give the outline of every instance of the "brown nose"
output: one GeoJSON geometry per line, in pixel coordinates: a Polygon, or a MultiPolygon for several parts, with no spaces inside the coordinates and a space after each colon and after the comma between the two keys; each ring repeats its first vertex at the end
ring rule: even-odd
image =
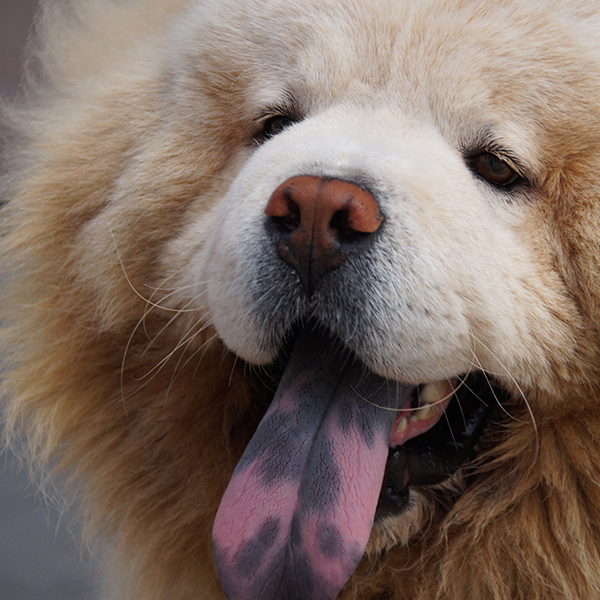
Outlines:
{"type": "Polygon", "coordinates": [[[315,283],[326,273],[339,267],[346,261],[349,244],[355,243],[378,230],[383,220],[378,203],[369,191],[351,182],[314,176],[298,176],[286,180],[272,194],[265,210],[277,230],[276,245],[279,256],[296,270],[307,293],[311,295],[315,283]]]}

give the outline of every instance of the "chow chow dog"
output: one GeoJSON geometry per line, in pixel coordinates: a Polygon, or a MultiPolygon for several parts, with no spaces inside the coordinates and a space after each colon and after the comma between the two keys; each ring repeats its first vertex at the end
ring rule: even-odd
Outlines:
{"type": "Polygon", "coordinates": [[[62,477],[65,495],[82,509],[86,536],[106,554],[106,598],[157,600],[434,600],[580,600],[600,598],[600,8],[594,0],[56,0],[43,3],[31,43],[22,97],[3,108],[6,148],[3,172],[3,334],[6,430],[9,441],[20,439],[36,473],[62,477]]]}

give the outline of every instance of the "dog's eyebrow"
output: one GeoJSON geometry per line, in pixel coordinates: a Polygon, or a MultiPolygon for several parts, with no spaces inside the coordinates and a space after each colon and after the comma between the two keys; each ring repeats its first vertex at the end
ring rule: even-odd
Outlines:
{"type": "Polygon", "coordinates": [[[466,156],[475,152],[487,151],[491,151],[505,154],[504,144],[500,144],[499,140],[502,136],[498,135],[498,134],[493,126],[488,126],[478,130],[475,135],[468,140],[464,141],[459,145],[461,150],[466,156]]]}
{"type": "Polygon", "coordinates": [[[294,118],[300,121],[304,116],[304,112],[301,108],[295,94],[288,90],[282,93],[281,98],[276,99],[273,103],[269,105],[261,111],[259,118],[261,120],[277,115],[286,115],[294,118]]]}

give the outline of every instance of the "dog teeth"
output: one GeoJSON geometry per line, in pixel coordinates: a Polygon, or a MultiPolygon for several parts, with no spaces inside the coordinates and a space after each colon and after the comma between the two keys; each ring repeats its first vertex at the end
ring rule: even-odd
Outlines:
{"type": "Polygon", "coordinates": [[[419,392],[419,406],[427,406],[441,401],[445,399],[447,394],[448,382],[445,380],[434,383],[424,385],[419,392]]]}
{"type": "Polygon", "coordinates": [[[438,407],[434,405],[428,405],[421,408],[417,409],[411,417],[411,420],[416,421],[424,421],[428,420],[437,414],[438,410],[438,407]]]}
{"type": "Polygon", "coordinates": [[[405,433],[408,429],[408,418],[406,417],[402,417],[398,423],[396,427],[395,434],[400,434],[405,433]]]}
{"type": "Polygon", "coordinates": [[[445,402],[453,392],[453,386],[450,381],[446,380],[423,385],[419,391],[418,398],[419,402],[418,407],[410,409],[412,413],[402,417],[398,420],[391,437],[397,436],[395,441],[399,442],[399,439],[405,440],[405,434],[410,431],[416,431],[410,429],[412,423],[424,422],[431,420],[439,415],[444,409],[448,402],[445,402]]]}
{"type": "Polygon", "coordinates": [[[411,417],[412,421],[422,422],[428,420],[437,415],[439,409],[438,404],[446,398],[448,393],[448,382],[446,380],[424,385],[420,390],[419,395],[419,406],[415,411],[411,417]]]}

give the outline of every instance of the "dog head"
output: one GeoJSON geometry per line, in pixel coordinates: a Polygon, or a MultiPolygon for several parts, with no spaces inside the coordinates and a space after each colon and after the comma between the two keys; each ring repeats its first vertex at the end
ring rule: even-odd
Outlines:
{"type": "MultiPolygon", "coordinates": [[[[153,25],[112,68],[73,87],[66,77],[62,105],[49,93],[36,114],[53,116],[40,131],[36,120],[23,126],[42,140],[31,156],[40,169],[33,175],[28,162],[13,182],[16,231],[9,241],[31,273],[19,286],[38,297],[38,317],[27,317],[31,332],[44,331],[48,341],[35,360],[44,361],[52,342],[45,316],[60,301],[72,319],[53,315],[51,332],[78,348],[79,373],[66,375],[67,355],[46,368],[56,383],[48,398],[73,397],[95,377],[98,399],[91,411],[108,411],[99,393],[125,399],[125,417],[141,425],[176,398],[187,416],[192,397],[219,416],[201,427],[223,454],[240,460],[218,510],[213,541],[222,584],[229,598],[336,597],[366,551],[371,557],[430,535],[446,535],[461,503],[481,520],[509,502],[506,481],[525,481],[526,463],[538,460],[544,438],[539,424],[561,422],[565,430],[591,409],[599,383],[599,274],[600,15],[592,4],[426,0],[421,2],[330,0],[299,2],[195,2],[160,35],[153,25]],[[244,386],[245,402],[214,403],[213,380],[244,386]],[[112,388],[93,371],[109,362],[121,381],[112,388]],[[173,378],[154,377],[172,357],[178,358],[173,378]],[[198,362],[205,388],[184,367],[198,362]],[[225,362],[203,360],[206,349],[220,357],[225,362]],[[112,364],[114,348],[125,349],[112,364]]],[[[179,483],[199,469],[183,450],[174,462],[179,483]]],[[[168,417],[151,444],[166,450],[168,417]]],[[[201,461],[216,473],[229,459],[211,456],[201,461]]],[[[217,502],[205,498],[201,515],[214,515],[217,502]]],[[[117,418],[100,434],[112,440],[117,418]]],[[[148,450],[140,441],[136,461],[148,450]]]]}
{"type": "MultiPolygon", "coordinates": [[[[282,579],[311,593],[334,598],[362,555],[375,518],[374,551],[408,539],[425,524],[428,486],[463,488],[459,466],[472,455],[495,407],[507,412],[520,403],[536,414],[556,408],[579,385],[589,349],[587,304],[574,284],[586,243],[573,250],[573,232],[580,236],[590,215],[577,198],[595,191],[597,180],[580,172],[581,160],[597,160],[597,109],[582,101],[577,82],[591,85],[579,46],[576,20],[552,20],[522,4],[407,5],[383,2],[366,8],[352,3],[320,5],[307,23],[305,8],[253,9],[231,25],[216,15],[208,34],[202,28],[203,66],[196,70],[219,102],[236,102],[234,127],[246,132],[246,147],[238,146],[234,170],[214,207],[188,226],[177,243],[190,247],[184,282],[228,349],[253,366],[289,365],[275,376],[276,398],[243,456],[218,513],[214,536],[217,556],[226,593],[242,587],[251,597],[271,597],[266,581],[282,579]],[[209,58],[219,44],[218,63],[209,58]],[[287,572],[302,573],[303,584],[287,572]],[[512,26],[498,28],[504,18],[512,26]]],[[[597,60],[597,50],[589,49],[588,60],[597,60]]]]}

